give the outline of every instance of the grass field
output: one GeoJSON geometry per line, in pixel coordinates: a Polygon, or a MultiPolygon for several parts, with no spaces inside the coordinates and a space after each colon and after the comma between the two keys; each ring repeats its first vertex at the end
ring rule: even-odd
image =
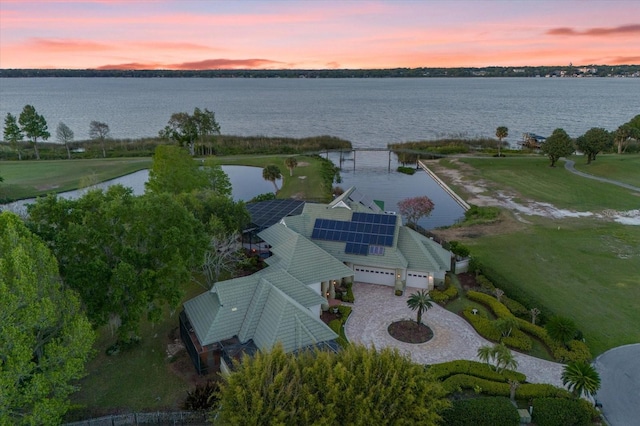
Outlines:
{"type": "Polygon", "coordinates": [[[34,197],[53,192],[61,192],[76,189],[83,186],[119,177],[151,166],[151,158],[107,158],[109,159],[20,161],[0,162],[0,176],[4,177],[4,182],[0,183],[0,199],[7,199],[14,200],[34,197]]]}
{"type": "Polygon", "coordinates": [[[471,158],[459,160],[474,167],[475,171],[473,178],[491,181],[493,185],[489,185],[489,190],[494,191],[510,187],[524,198],[552,204],[556,207],[580,211],[601,211],[606,209],[623,210],[637,209],[640,205],[640,197],[628,190],[617,186],[588,179],[573,174],[565,170],[562,161],[556,168],[550,168],[548,159],[540,157],[523,157],[519,158],[493,158],[483,159],[471,158]]]}
{"type": "MultiPolygon", "coordinates": [[[[472,253],[554,313],[573,318],[583,332],[594,356],[619,345],[640,342],[640,319],[637,304],[640,299],[640,227],[590,218],[554,219],[537,216],[524,216],[529,225],[512,219],[493,226],[490,231],[470,230],[463,232],[473,237],[460,239],[470,246],[472,253]]],[[[523,198],[550,203],[556,206],[583,211],[594,211],[636,209],[640,207],[640,197],[631,191],[570,174],[563,167],[549,168],[545,158],[461,159],[474,168],[470,171],[457,166],[470,182],[481,178],[488,182],[489,191],[513,191],[523,198]]],[[[602,176],[614,179],[628,175],[640,158],[636,156],[624,161],[625,167],[603,167],[599,169],[602,176]]],[[[619,164],[616,157],[603,157],[603,164],[619,164]]],[[[444,160],[444,166],[449,166],[448,160],[444,160]]]]}
{"type": "Polygon", "coordinates": [[[598,155],[596,160],[587,165],[584,157],[578,157],[574,158],[575,164],[575,168],[583,172],[620,181],[635,186],[640,187],[640,154],[626,154],[622,155],[612,154],[606,155],[598,155]]]}

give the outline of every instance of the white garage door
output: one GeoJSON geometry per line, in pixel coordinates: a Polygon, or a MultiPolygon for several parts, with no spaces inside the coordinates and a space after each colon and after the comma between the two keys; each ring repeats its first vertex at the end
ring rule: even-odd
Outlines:
{"type": "Polygon", "coordinates": [[[428,274],[424,272],[407,271],[407,276],[406,283],[407,287],[411,287],[423,289],[428,289],[428,274]]]}
{"type": "Polygon", "coordinates": [[[357,264],[354,268],[355,274],[355,281],[392,286],[395,286],[395,270],[391,269],[376,268],[367,266],[359,266],[357,264]]]}

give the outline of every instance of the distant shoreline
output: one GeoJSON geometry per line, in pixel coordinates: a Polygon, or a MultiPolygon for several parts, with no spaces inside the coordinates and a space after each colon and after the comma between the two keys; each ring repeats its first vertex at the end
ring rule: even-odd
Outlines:
{"type": "Polygon", "coordinates": [[[640,65],[597,65],[575,66],[564,66],[489,67],[425,68],[361,69],[322,69],[316,70],[294,69],[266,70],[231,70],[227,69],[213,70],[109,70],[87,69],[0,69],[0,78],[76,77],[145,78],[452,78],[468,77],[475,78],[512,77],[537,77],[572,78],[617,77],[640,78],[640,65]]]}

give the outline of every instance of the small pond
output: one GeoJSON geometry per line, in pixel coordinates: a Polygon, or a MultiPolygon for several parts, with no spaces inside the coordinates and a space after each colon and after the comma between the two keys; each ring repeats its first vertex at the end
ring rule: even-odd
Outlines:
{"type": "MultiPolygon", "coordinates": [[[[273,193],[275,189],[272,182],[264,180],[262,176],[262,168],[245,166],[236,166],[222,165],[222,169],[228,176],[232,185],[232,196],[235,201],[248,201],[258,195],[269,192],[273,193]]],[[[72,199],[80,197],[89,189],[105,189],[112,185],[118,184],[132,188],[135,195],[143,195],[145,188],[144,184],[148,180],[149,170],[141,170],[118,178],[99,183],[88,188],[64,192],[57,194],[61,197],[72,199]]],[[[22,215],[26,213],[26,205],[32,203],[35,199],[26,199],[3,205],[0,205],[0,210],[10,210],[22,215]]],[[[282,186],[282,181],[280,178],[277,182],[278,187],[282,186]]]]}

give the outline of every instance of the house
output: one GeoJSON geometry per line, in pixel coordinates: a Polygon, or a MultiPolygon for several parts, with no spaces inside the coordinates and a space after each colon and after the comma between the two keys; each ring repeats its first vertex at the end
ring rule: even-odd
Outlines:
{"type": "Polygon", "coordinates": [[[451,253],[430,239],[402,225],[401,218],[393,213],[383,212],[379,206],[353,187],[328,204],[305,203],[300,214],[283,218],[258,234],[271,249],[271,256],[266,259],[267,267],[251,275],[216,283],[210,290],[186,302],[180,318],[181,337],[199,373],[228,369],[232,360],[246,353],[269,349],[279,342],[288,353],[311,347],[335,348],[336,334],[320,320],[321,311],[327,309],[330,301],[335,295],[335,288],[342,283],[355,281],[392,286],[399,290],[408,287],[430,289],[444,281],[445,272],[450,268],[451,253]]]}

